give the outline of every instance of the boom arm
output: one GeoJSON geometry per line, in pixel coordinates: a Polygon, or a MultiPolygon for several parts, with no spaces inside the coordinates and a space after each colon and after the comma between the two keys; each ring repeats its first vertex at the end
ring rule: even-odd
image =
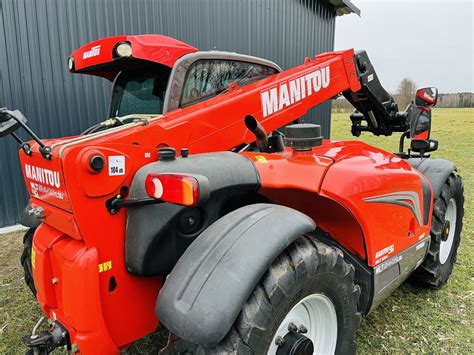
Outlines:
{"type": "MultiPolygon", "coordinates": [[[[316,56],[314,60],[307,58],[303,65],[290,69],[270,78],[262,85],[256,87],[260,92],[261,108],[259,112],[248,110],[247,114],[255,115],[268,132],[291,122],[302,116],[311,108],[342,93],[357,110],[351,115],[352,125],[352,133],[357,136],[363,131],[371,132],[376,135],[390,135],[394,132],[404,132],[409,128],[408,116],[407,112],[399,112],[398,107],[393,98],[381,85],[373,67],[365,51],[346,50],[346,51],[326,53],[316,56]]],[[[241,105],[248,109],[253,107],[250,97],[254,97],[255,92],[247,97],[243,91],[241,105]]],[[[250,138],[248,131],[245,139],[247,143],[254,139],[253,134],[250,138]]]]}
{"type": "MultiPolygon", "coordinates": [[[[260,100],[258,110],[250,110],[246,113],[254,115],[267,131],[272,131],[301,117],[310,109],[336,96],[342,92],[355,92],[361,90],[361,86],[354,61],[354,53],[352,49],[347,51],[325,53],[318,55],[313,59],[306,58],[303,65],[289,69],[268,79],[263,85],[257,87],[258,96],[260,100]]],[[[246,94],[242,94],[242,105],[248,109],[252,107],[250,98],[256,96],[250,95],[246,98],[249,100],[244,103],[246,94]]],[[[255,136],[248,131],[244,139],[246,143],[253,141],[255,136]]]]}
{"type": "Polygon", "coordinates": [[[407,112],[398,112],[398,107],[393,98],[381,85],[366,52],[364,51],[357,51],[354,57],[356,64],[358,77],[362,88],[357,92],[347,91],[343,92],[344,96],[357,110],[350,116],[352,123],[352,135],[359,136],[362,131],[371,132],[376,135],[390,135],[394,132],[405,132],[409,128],[407,112]],[[364,120],[367,125],[362,125],[364,120]]]}

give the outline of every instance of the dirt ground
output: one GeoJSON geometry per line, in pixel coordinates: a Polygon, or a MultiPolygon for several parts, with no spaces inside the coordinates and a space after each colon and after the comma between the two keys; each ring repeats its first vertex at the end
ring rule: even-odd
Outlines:
{"type": "MultiPolygon", "coordinates": [[[[433,156],[446,158],[455,162],[464,181],[466,201],[463,234],[456,267],[448,284],[439,291],[435,292],[416,288],[405,284],[364,320],[358,332],[358,348],[360,353],[420,353],[442,353],[457,354],[474,352],[474,326],[473,311],[474,289],[474,229],[474,142],[474,109],[434,109],[433,114],[433,125],[432,136],[440,141],[440,148],[433,156]]],[[[22,233],[12,233],[0,236],[0,354],[17,354],[24,353],[25,349],[21,341],[21,336],[28,334],[41,313],[31,294],[25,285],[19,260],[22,248],[22,233]]],[[[126,351],[127,354],[156,353],[163,343],[166,335],[166,330],[160,330],[139,341],[126,351]]],[[[349,132],[350,126],[348,114],[339,113],[333,114],[332,125],[332,139],[353,139],[349,132]]],[[[388,137],[375,137],[365,134],[360,139],[390,151],[395,151],[398,147],[398,136],[388,137]]]]}

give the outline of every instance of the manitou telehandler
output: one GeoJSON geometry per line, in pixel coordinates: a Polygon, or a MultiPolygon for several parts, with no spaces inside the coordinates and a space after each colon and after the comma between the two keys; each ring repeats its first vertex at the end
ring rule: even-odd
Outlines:
{"type": "Polygon", "coordinates": [[[47,353],[63,345],[70,353],[117,354],[136,340],[154,331],[160,321],[171,333],[164,353],[310,354],[351,353],[356,351],[355,336],[359,321],[408,278],[417,284],[438,290],[451,275],[461,235],[463,212],[463,185],[453,163],[427,155],[437,149],[437,141],[430,138],[431,108],[437,101],[436,88],[419,89],[414,103],[401,113],[392,97],[382,88],[366,52],[349,50],[322,54],[304,60],[304,64],[284,71],[270,61],[241,54],[198,50],[174,39],[157,35],[110,37],[90,43],[70,54],[69,71],[101,76],[114,82],[109,118],[74,137],[43,140],[33,133],[20,112],[0,109],[0,136],[12,135],[21,145],[20,159],[31,202],[22,222],[32,228],[25,236],[25,251],[22,258],[26,279],[45,315],[24,341],[33,353],[47,353]],[[357,110],[350,116],[354,136],[366,131],[380,136],[402,131],[399,151],[393,154],[357,141],[335,141],[321,138],[321,126],[298,121],[309,109],[340,94],[344,95],[357,110]],[[22,126],[33,139],[27,143],[14,132],[22,126]],[[49,330],[36,331],[44,320],[49,319],[49,330]],[[411,138],[410,149],[404,153],[404,139],[411,138]]]}

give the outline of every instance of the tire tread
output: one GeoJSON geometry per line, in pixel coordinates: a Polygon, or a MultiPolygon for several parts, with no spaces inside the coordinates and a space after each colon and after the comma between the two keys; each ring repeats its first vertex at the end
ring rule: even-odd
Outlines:
{"type": "Polygon", "coordinates": [[[24,270],[24,276],[25,282],[35,297],[36,297],[36,290],[34,281],[33,276],[33,272],[31,262],[31,258],[33,238],[36,228],[30,228],[25,234],[23,238],[23,243],[24,245],[22,253],[20,258],[20,262],[24,270]]]}
{"type": "Polygon", "coordinates": [[[432,221],[430,233],[431,237],[431,243],[425,259],[410,277],[410,283],[432,289],[439,289],[446,283],[452,272],[454,263],[456,262],[457,254],[457,250],[461,239],[462,223],[464,212],[464,189],[462,179],[458,174],[452,173],[448,178],[443,186],[439,197],[434,201],[432,221]],[[445,263],[449,263],[449,267],[444,267],[439,261],[439,254],[443,225],[448,204],[451,198],[457,199],[458,209],[456,228],[457,228],[455,238],[452,248],[454,249],[450,259],[445,263]]]}
{"type": "MultiPolygon", "coordinates": [[[[275,261],[260,281],[244,306],[232,328],[224,340],[214,349],[206,349],[199,347],[201,353],[211,354],[220,353],[252,354],[253,345],[261,339],[263,333],[271,323],[265,316],[273,313],[273,304],[278,304],[281,297],[285,297],[289,294],[288,290],[296,284],[298,277],[304,274],[313,274],[319,271],[326,273],[334,273],[352,284],[351,301],[354,306],[355,324],[356,329],[361,322],[361,314],[357,310],[357,304],[360,294],[360,287],[354,284],[354,267],[344,261],[342,252],[307,236],[303,236],[290,245],[275,261]],[[270,312],[260,311],[261,304],[269,308],[270,312]]],[[[356,346],[355,337],[348,340],[350,352],[355,352],[356,346]]]]}

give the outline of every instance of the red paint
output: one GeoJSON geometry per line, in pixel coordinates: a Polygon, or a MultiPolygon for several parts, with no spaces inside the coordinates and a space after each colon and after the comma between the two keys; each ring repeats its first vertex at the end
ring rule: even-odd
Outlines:
{"type": "Polygon", "coordinates": [[[285,153],[277,154],[243,153],[254,161],[260,175],[262,187],[262,193],[273,201],[299,210],[311,216],[322,229],[328,232],[346,248],[367,261],[370,266],[374,266],[382,261],[375,258],[376,252],[394,244],[392,256],[415,244],[423,233],[429,235],[430,220],[426,226],[412,223],[413,213],[408,209],[393,204],[369,203],[363,199],[383,194],[404,191],[414,191],[423,196],[421,179],[423,176],[402,159],[395,155],[358,141],[344,142],[325,140],[323,144],[309,152],[293,154],[288,148],[285,153]],[[254,156],[263,156],[267,162],[262,162],[254,156]]]}

